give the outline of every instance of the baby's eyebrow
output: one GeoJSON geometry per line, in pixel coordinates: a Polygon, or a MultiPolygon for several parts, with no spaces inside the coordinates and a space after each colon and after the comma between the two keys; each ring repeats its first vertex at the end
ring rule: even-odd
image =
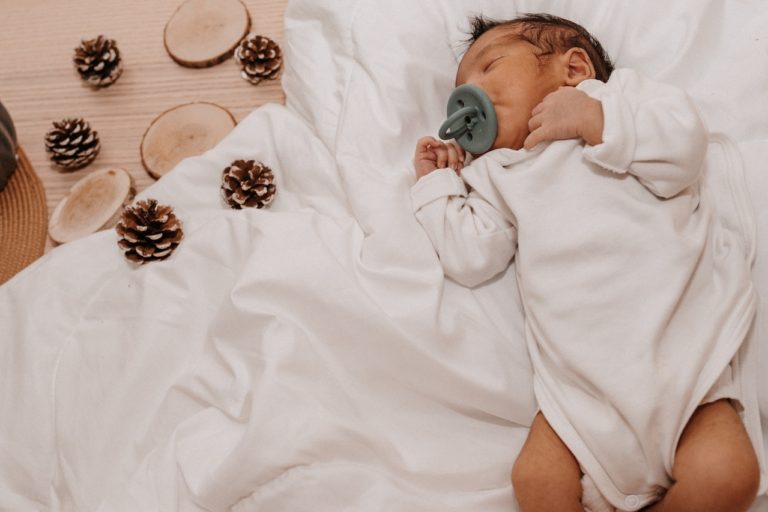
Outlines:
{"type": "Polygon", "coordinates": [[[494,44],[486,47],[481,50],[476,57],[476,60],[480,60],[484,57],[489,53],[494,50],[505,45],[504,43],[496,43],[494,44]]]}
{"type": "Polygon", "coordinates": [[[499,41],[482,49],[475,58],[479,61],[481,59],[485,56],[492,51],[501,47],[507,47],[509,44],[520,41],[521,39],[518,34],[510,34],[499,41]]]}

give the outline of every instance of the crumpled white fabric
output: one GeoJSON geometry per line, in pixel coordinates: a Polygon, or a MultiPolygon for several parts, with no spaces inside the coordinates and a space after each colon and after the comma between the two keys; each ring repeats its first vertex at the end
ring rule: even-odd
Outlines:
{"type": "MultiPolygon", "coordinates": [[[[56,249],[0,289],[0,510],[184,510],[335,511],[345,508],[360,510],[515,510],[508,474],[535,410],[513,271],[481,288],[469,290],[444,279],[433,250],[411,214],[407,191],[414,178],[409,165],[416,137],[437,131],[452,84],[466,12],[484,11],[493,16],[512,16],[516,11],[547,10],[583,21],[621,63],[693,90],[711,127],[735,137],[744,153],[761,235],[768,224],[763,194],[768,184],[758,165],[768,157],[766,68],[762,62],[767,14],[754,3],[668,2],[621,5],[610,2],[451,0],[376,2],[372,0],[291,0],[286,17],[286,107],[271,105],[255,110],[213,151],[187,160],[143,194],[174,205],[185,226],[186,238],[170,260],[134,269],[122,259],[110,230],[56,249]],[[278,181],[278,196],[268,211],[229,211],[219,202],[219,171],[236,158],[256,158],[273,167],[278,181]]],[[[755,274],[760,290],[768,290],[767,254],[758,247],[755,274]]],[[[764,350],[754,360],[768,369],[764,350]]]]}

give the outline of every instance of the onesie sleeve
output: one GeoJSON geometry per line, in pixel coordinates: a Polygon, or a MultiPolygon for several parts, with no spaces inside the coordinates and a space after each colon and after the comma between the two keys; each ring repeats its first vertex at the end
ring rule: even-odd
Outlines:
{"type": "Polygon", "coordinates": [[[416,217],[428,235],[438,255],[445,274],[462,285],[473,287],[478,285],[506,269],[515,253],[517,238],[517,228],[498,210],[474,191],[469,191],[463,180],[450,169],[440,169],[422,177],[411,189],[412,202],[416,217]]]}
{"type": "Polygon", "coordinates": [[[614,72],[607,84],[593,79],[582,82],[578,88],[601,102],[604,116],[603,142],[598,145],[585,147],[584,154],[586,159],[616,173],[632,173],[649,191],[662,198],[673,197],[696,182],[701,174],[708,141],[708,133],[694,103],[684,91],[673,86],[652,81],[629,69],[621,69],[614,72]]]}

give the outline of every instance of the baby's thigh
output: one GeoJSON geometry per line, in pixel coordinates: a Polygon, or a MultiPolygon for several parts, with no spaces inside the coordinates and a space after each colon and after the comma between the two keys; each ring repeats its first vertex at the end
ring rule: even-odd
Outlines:
{"type": "Polygon", "coordinates": [[[515,463],[512,470],[512,477],[513,487],[519,492],[521,487],[532,487],[537,488],[556,487],[560,492],[581,494],[581,472],[577,460],[550,425],[540,411],[534,419],[527,438],[515,463]]]}
{"type": "Polygon", "coordinates": [[[731,403],[725,398],[698,407],[686,426],[682,434],[676,450],[672,473],[672,477],[676,484],[693,491],[704,500],[711,493],[710,500],[715,500],[730,495],[732,500],[742,499],[751,501],[755,496],[759,482],[759,468],[756,455],[743,423],[731,403]]]}

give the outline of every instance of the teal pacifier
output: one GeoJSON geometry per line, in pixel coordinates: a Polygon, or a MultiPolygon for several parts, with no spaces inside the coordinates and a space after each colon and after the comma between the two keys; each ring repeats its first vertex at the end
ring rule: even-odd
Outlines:
{"type": "Polygon", "coordinates": [[[463,84],[455,89],[449,97],[447,108],[448,117],[439,130],[439,137],[444,140],[455,139],[463,149],[475,155],[483,153],[491,148],[496,138],[497,132],[497,119],[495,109],[488,95],[479,87],[469,84],[463,84]]]}

